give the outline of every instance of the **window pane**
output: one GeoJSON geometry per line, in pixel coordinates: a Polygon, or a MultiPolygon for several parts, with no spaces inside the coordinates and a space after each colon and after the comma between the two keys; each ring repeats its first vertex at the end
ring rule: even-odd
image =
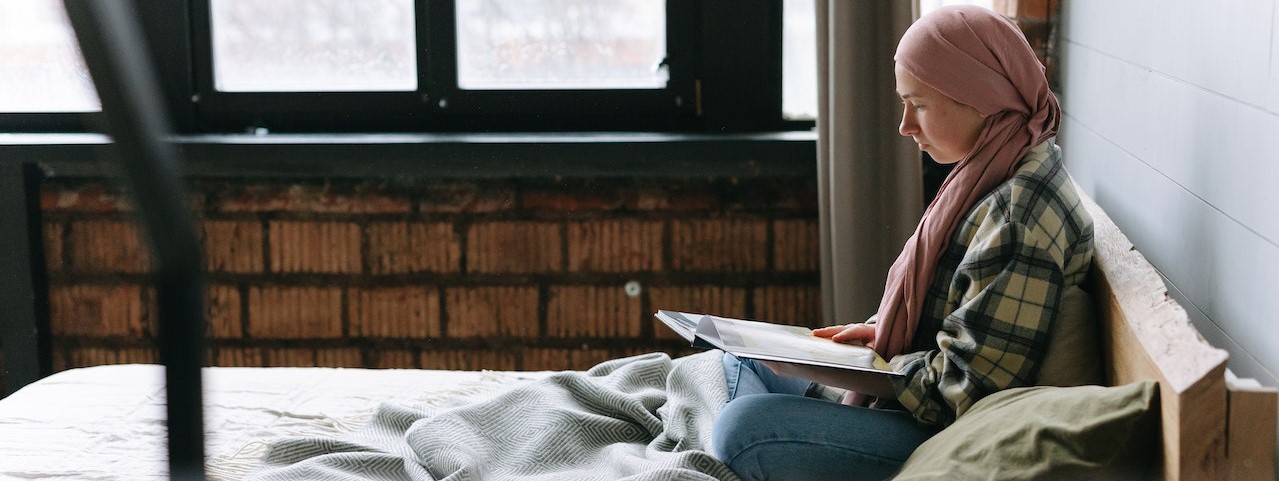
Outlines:
{"type": "Polygon", "coordinates": [[[649,89],[665,88],[669,73],[661,64],[666,52],[665,0],[458,0],[456,4],[457,22],[458,84],[463,89],[649,89]]]}
{"type": "Polygon", "coordinates": [[[62,4],[60,0],[0,0],[0,67],[0,112],[87,112],[100,110],[100,104],[62,4]]]}
{"type": "Polygon", "coordinates": [[[217,90],[227,92],[345,91],[414,91],[417,87],[414,0],[210,0],[214,83],[217,90]]]}
{"type": "Polygon", "coordinates": [[[783,0],[783,118],[794,120],[811,120],[816,118],[817,108],[817,94],[816,21],[813,0],[783,0]]]}

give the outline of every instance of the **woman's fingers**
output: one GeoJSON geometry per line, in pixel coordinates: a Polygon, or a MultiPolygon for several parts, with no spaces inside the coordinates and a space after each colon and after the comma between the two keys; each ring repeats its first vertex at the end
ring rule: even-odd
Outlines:
{"type": "Polygon", "coordinates": [[[816,329],[812,331],[814,335],[820,337],[829,338],[834,335],[842,331],[848,325],[837,325],[833,326],[829,326],[816,329]]]}
{"type": "Polygon", "coordinates": [[[830,338],[836,342],[853,343],[858,342],[865,343],[869,343],[874,340],[876,331],[875,326],[859,323],[850,325],[845,329],[830,338]]]}
{"type": "Polygon", "coordinates": [[[850,343],[868,343],[874,340],[875,334],[875,326],[860,323],[853,324],[832,326],[817,329],[813,331],[814,336],[829,338],[837,342],[850,343]]]}

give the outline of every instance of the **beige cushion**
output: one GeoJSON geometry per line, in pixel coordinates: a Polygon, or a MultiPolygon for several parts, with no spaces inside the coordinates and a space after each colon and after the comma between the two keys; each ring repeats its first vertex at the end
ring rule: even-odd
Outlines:
{"type": "Polygon", "coordinates": [[[1097,385],[1104,384],[1102,365],[1101,344],[1095,306],[1090,295],[1077,286],[1071,286],[1063,292],[1059,316],[1054,325],[1046,356],[1040,368],[1037,385],[1062,386],[1097,385]]]}
{"type": "Polygon", "coordinates": [[[1149,470],[1153,453],[1160,446],[1158,386],[1153,380],[1114,387],[1088,386],[1064,387],[1040,386],[1004,390],[983,398],[955,422],[921,445],[908,459],[894,479],[898,481],[1007,480],[1060,480],[1065,481],[1142,479],[1149,470]]]}

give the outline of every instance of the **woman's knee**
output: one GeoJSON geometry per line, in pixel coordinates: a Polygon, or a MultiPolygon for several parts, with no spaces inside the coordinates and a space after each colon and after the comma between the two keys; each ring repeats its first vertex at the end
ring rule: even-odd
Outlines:
{"type": "Polygon", "coordinates": [[[741,397],[726,404],[714,421],[710,445],[711,453],[744,479],[882,479],[889,476],[926,436],[925,430],[919,429],[907,413],[858,408],[794,395],[765,394],[741,397]]]}
{"type": "Polygon", "coordinates": [[[784,395],[759,394],[740,397],[728,402],[716,416],[713,423],[711,445],[712,454],[722,461],[727,463],[738,454],[740,450],[762,435],[759,431],[762,427],[758,421],[770,411],[770,407],[777,404],[773,398],[784,395]]]}

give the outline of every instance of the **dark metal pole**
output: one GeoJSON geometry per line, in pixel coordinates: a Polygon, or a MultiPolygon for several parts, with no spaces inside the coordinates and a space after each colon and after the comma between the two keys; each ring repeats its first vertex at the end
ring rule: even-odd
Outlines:
{"type": "Polygon", "coordinates": [[[158,308],[160,357],[166,368],[170,473],[172,479],[204,479],[204,463],[202,396],[203,333],[205,328],[204,285],[202,257],[182,179],[177,170],[175,149],[167,139],[171,132],[162,100],[164,93],[157,85],[132,0],[65,0],[65,4],[102,103],[106,132],[112,136],[117,163],[122,169],[143,228],[150,243],[158,308]]]}
{"type": "Polygon", "coordinates": [[[0,161],[0,245],[7,246],[0,250],[0,306],[6,306],[5,317],[0,322],[0,347],[3,351],[5,372],[3,397],[51,373],[51,343],[48,323],[45,266],[42,246],[43,236],[38,196],[41,171],[27,160],[6,159],[0,161]]]}

